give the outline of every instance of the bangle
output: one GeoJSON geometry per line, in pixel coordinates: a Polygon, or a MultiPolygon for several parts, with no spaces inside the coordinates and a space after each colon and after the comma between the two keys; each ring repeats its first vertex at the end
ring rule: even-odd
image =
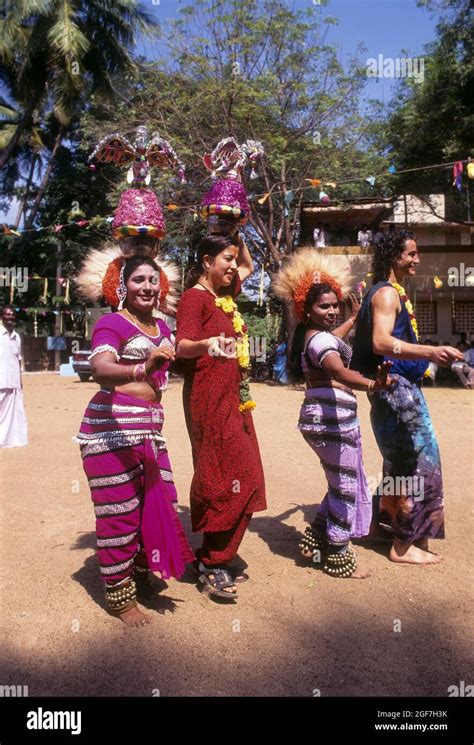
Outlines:
{"type": "Polygon", "coordinates": [[[147,375],[145,365],[144,363],[139,363],[134,366],[133,371],[133,380],[136,382],[142,382],[147,379],[147,375]]]}
{"type": "Polygon", "coordinates": [[[354,326],[355,322],[355,318],[350,317],[348,320],[349,320],[351,324],[351,329],[354,326]]]}
{"type": "Polygon", "coordinates": [[[368,386],[367,392],[369,396],[373,393],[374,385],[375,387],[375,382],[374,380],[370,380],[368,386]]]}

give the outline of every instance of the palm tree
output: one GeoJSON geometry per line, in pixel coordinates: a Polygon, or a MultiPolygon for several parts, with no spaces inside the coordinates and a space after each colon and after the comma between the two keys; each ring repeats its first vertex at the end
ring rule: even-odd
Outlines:
{"type": "Polygon", "coordinates": [[[14,79],[15,97],[21,106],[22,112],[0,156],[0,168],[4,167],[17,152],[25,132],[31,132],[35,115],[41,108],[52,113],[58,124],[57,135],[52,147],[48,165],[27,222],[31,227],[52,170],[52,162],[76,114],[87,105],[87,101],[92,94],[110,97],[115,95],[113,78],[136,72],[136,64],[131,54],[138,33],[148,33],[156,27],[156,22],[137,0],[24,0],[20,3],[15,0],[6,0],[3,16],[0,20],[0,60],[4,63],[0,72],[0,82],[6,92],[6,104],[12,93],[12,79],[14,79]]]}

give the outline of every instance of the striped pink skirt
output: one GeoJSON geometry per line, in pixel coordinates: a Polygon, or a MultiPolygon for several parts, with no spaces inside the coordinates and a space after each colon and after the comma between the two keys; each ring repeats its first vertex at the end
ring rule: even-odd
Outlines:
{"type": "Polygon", "coordinates": [[[146,565],[165,579],[182,576],[186,563],[193,561],[193,554],[174,506],[177,496],[170,463],[162,431],[164,418],[161,403],[152,403],[120,393],[100,390],[88,404],[76,439],[80,444],[84,470],[88,479],[95,511],[98,555],[102,578],[108,583],[114,583],[131,575],[135,564],[146,565]]]}

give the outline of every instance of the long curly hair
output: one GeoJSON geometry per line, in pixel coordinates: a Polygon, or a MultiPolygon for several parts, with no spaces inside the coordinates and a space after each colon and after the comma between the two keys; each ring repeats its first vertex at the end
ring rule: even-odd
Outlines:
{"type": "Polygon", "coordinates": [[[388,280],[394,260],[400,257],[405,247],[406,240],[415,240],[416,236],[413,232],[406,230],[400,230],[387,233],[383,236],[378,244],[375,248],[372,260],[372,284],[382,281],[388,280]]]}

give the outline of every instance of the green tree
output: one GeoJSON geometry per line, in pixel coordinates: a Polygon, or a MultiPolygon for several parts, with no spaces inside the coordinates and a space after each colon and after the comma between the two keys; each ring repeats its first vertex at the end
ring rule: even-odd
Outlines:
{"type": "MultiPolygon", "coordinates": [[[[303,200],[315,196],[306,179],[336,180],[348,174],[356,176],[380,171],[387,162],[370,143],[371,123],[359,109],[359,97],[366,80],[365,70],[357,56],[341,64],[338,49],[327,41],[328,29],[337,21],[311,5],[306,12],[293,11],[279,0],[198,0],[182,10],[182,16],[171,28],[168,36],[169,58],[161,64],[144,64],[139,81],[123,92],[129,103],[122,103],[114,110],[109,107],[88,110],[82,121],[85,135],[91,143],[115,128],[130,134],[138,123],[144,123],[171,141],[184,161],[188,164],[189,186],[182,190],[162,181],[163,176],[154,177],[159,193],[170,193],[180,205],[196,206],[210,183],[201,158],[225,136],[234,135],[240,142],[249,138],[263,141],[267,154],[258,180],[247,182],[252,211],[247,238],[270,274],[278,270],[279,262],[298,245],[300,207],[303,200]]],[[[184,243],[196,226],[191,208],[172,212],[170,239],[184,243]]],[[[354,195],[354,184],[338,189],[338,196],[354,195]]]]}
{"type": "MultiPolygon", "coordinates": [[[[386,121],[379,136],[391,148],[394,163],[398,169],[409,168],[464,159],[468,156],[474,156],[474,62],[473,45],[474,35],[474,14],[470,11],[470,0],[445,0],[441,3],[430,0],[420,0],[419,4],[431,10],[446,9],[437,26],[437,39],[426,47],[425,62],[425,77],[422,83],[416,84],[409,80],[404,81],[390,105],[386,121]]],[[[437,191],[445,193],[452,204],[452,217],[466,219],[465,197],[452,188],[452,169],[448,168],[402,174],[396,179],[396,186],[400,191],[427,194],[437,191]]]]}
{"type": "Polygon", "coordinates": [[[2,64],[0,81],[6,90],[6,100],[11,95],[21,104],[22,113],[0,156],[0,169],[17,153],[24,134],[31,131],[36,113],[42,106],[56,120],[57,127],[43,175],[28,217],[27,226],[32,225],[53,169],[53,163],[75,117],[93,92],[109,98],[115,96],[113,77],[133,72],[134,64],[130,51],[134,46],[137,32],[147,32],[156,26],[155,21],[137,0],[119,0],[113,3],[103,0],[26,0],[20,3],[6,0],[0,24],[0,57],[2,64]]]}

